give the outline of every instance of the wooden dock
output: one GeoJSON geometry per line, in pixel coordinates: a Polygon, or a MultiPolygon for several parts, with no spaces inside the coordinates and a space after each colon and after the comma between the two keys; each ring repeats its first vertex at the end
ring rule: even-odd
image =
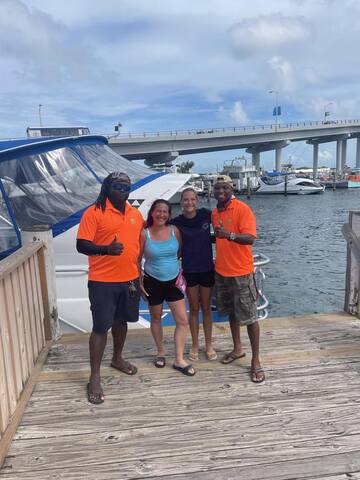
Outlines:
{"type": "MultiPolygon", "coordinates": [[[[203,356],[196,364],[198,372],[194,378],[185,377],[171,368],[172,342],[172,328],[166,329],[166,342],[169,348],[168,366],[161,370],[152,366],[153,344],[149,330],[130,331],[126,347],[126,356],[140,368],[136,376],[127,376],[109,367],[111,348],[107,348],[102,370],[106,402],[98,407],[87,402],[85,388],[89,372],[87,335],[68,335],[61,339],[61,347],[47,358],[0,473],[0,480],[47,480],[71,479],[101,480],[146,479],[199,480],[312,479],[337,480],[360,479],[360,320],[344,313],[269,319],[262,322],[262,359],[267,375],[266,383],[255,385],[249,379],[250,349],[245,329],[243,335],[246,357],[229,365],[206,361],[203,356]]],[[[231,348],[230,334],[226,324],[217,324],[214,331],[215,345],[220,355],[231,348]]]]}

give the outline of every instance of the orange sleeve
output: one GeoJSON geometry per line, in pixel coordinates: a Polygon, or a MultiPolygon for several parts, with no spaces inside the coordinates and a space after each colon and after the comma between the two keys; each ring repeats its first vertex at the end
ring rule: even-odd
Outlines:
{"type": "Polygon", "coordinates": [[[256,218],[253,212],[249,206],[244,203],[239,210],[238,219],[238,227],[241,234],[248,234],[252,235],[256,238],[256,218]]]}
{"type": "Polygon", "coordinates": [[[97,229],[97,217],[94,205],[85,211],[81,219],[78,230],[76,238],[84,240],[93,241],[95,237],[97,229]]]}
{"type": "Polygon", "coordinates": [[[211,222],[213,226],[213,227],[218,226],[219,226],[218,223],[217,218],[216,209],[213,209],[211,215],[211,222]]]}

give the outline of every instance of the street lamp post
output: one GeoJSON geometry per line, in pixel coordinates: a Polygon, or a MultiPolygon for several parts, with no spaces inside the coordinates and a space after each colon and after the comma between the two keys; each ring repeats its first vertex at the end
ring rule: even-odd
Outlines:
{"type": "Polygon", "coordinates": [[[328,102],[328,103],[324,105],[324,124],[326,120],[326,117],[330,115],[330,112],[328,111],[327,110],[328,107],[334,103],[335,102],[328,102]]]}
{"type": "Polygon", "coordinates": [[[41,107],[44,105],[40,104],[38,106],[39,122],[41,128],[43,126],[42,122],[41,111],[41,107]]]}
{"type": "Polygon", "coordinates": [[[278,103],[279,91],[277,90],[269,90],[268,93],[270,94],[274,94],[275,96],[275,105],[274,109],[275,115],[275,131],[277,131],[278,125],[278,110],[279,106],[278,103]]]}

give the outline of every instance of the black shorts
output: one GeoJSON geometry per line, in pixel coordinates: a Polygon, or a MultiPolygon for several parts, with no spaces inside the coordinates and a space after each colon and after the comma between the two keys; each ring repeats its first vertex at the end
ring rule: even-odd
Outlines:
{"type": "Polygon", "coordinates": [[[107,282],[89,281],[88,283],[89,297],[93,321],[93,332],[102,334],[105,333],[116,323],[137,322],[139,318],[139,306],[140,296],[139,279],[136,279],[131,282],[107,282]],[[135,286],[135,291],[129,288],[131,283],[135,286]]]}
{"type": "Polygon", "coordinates": [[[184,299],[184,295],[175,285],[176,278],[168,281],[160,281],[153,277],[149,275],[145,271],[143,282],[144,288],[148,295],[147,300],[150,306],[161,305],[164,301],[173,302],[178,301],[184,299]]]}
{"type": "Polygon", "coordinates": [[[186,281],[187,287],[192,287],[199,286],[211,288],[213,287],[215,282],[214,277],[214,271],[210,271],[208,272],[198,272],[194,273],[194,272],[187,273],[183,272],[183,276],[185,277],[186,281]]]}

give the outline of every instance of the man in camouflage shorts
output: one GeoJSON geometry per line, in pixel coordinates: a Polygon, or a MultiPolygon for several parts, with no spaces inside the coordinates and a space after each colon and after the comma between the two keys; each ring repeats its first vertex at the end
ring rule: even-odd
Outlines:
{"type": "Polygon", "coordinates": [[[234,347],[232,351],[224,356],[221,361],[226,364],[230,363],[237,359],[246,356],[241,347],[240,326],[246,326],[252,349],[251,374],[251,380],[256,383],[262,383],[265,379],[265,374],[260,362],[259,353],[260,328],[257,319],[257,311],[256,304],[257,292],[254,280],[254,266],[252,250],[252,245],[256,237],[256,221],[255,216],[249,206],[233,197],[233,188],[231,179],[224,175],[219,175],[214,185],[214,195],[217,200],[217,206],[212,213],[212,221],[215,231],[216,245],[215,280],[217,292],[217,307],[220,314],[229,316],[229,321],[234,347]]]}

